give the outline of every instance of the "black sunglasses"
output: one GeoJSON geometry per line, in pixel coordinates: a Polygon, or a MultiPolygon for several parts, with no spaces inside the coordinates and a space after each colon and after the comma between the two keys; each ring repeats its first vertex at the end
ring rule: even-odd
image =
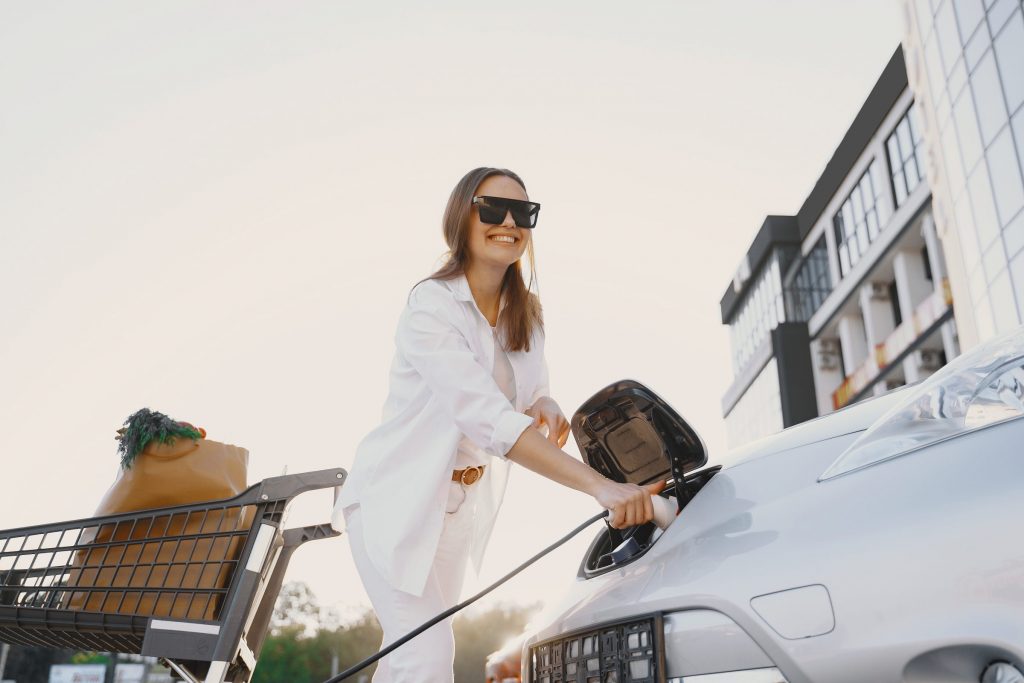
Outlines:
{"type": "Polygon", "coordinates": [[[510,211],[517,227],[533,229],[536,225],[540,207],[540,203],[492,196],[473,196],[472,203],[478,207],[481,222],[492,224],[499,224],[504,221],[506,214],[510,211]]]}

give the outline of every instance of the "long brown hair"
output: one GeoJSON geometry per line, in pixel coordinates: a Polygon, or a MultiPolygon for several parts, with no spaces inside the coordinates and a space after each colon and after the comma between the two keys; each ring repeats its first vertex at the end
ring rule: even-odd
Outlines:
{"type": "MultiPolygon", "coordinates": [[[[507,169],[486,167],[472,169],[461,178],[452,191],[445,209],[442,224],[444,238],[449,248],[446,262],[436,271],[416,284],[429,279],[449,280],[465,273],[469,260],[468,231],[472,198],[480,184],[490,176],[503,175],[512,179],[526,191],[525,184],[517,174],[507,169]]],[[[506,304],[497,325],[506,341],[505,348],[509,351],[530,351],[530,340],[536,325],[543,329],[542,307],[538,296],[530,291],[536,269],[532,238],[526,248],[530,262],[530,285],[524,282],[520,259],[509,265],[502,280],[499,296],[505,296],[506,304]]]]}

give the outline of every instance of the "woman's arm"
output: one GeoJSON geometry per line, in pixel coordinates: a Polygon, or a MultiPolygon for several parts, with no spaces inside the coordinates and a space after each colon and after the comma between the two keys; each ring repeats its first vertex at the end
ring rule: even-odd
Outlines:
{"type": "Polygon", "coordinates": [[[507,458],[551,480],[594,497],[601,506],[610,509],[609,522],[613,528],[622,528],[647,522],[653,519],[653,506],[649,496],[659,492],[665,483],[652,484],[645,487],[614,482],[584,463],[567,454],[547,439],[536,428],[527,428],[506,454],[507,458]]]}

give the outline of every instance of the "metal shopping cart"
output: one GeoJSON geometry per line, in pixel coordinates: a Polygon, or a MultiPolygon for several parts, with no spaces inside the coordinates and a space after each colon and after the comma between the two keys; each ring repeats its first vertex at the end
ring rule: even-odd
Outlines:
{"type": "Polygon", "coordinates": [[[329,523],[284,530],[289,505],[296,496],[316,489],[340,488],[348,474],[341,468],[267,478],[234,498],[0,531],[0,643],[71,648],[157,656],[181,679],[193,683],[248,683],[252,677],[291,555],[304,542],[338,536],[329,523]]]}

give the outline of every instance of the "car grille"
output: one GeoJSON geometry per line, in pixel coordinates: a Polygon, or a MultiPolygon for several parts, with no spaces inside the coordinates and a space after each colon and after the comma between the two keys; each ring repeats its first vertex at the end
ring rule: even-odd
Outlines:
{"type": "Polygon", "coordinates": [[[610,624],[563,636],[533,645],[530,649],[530,683],[655,683],[661,679],[663,668],[661,643],[663,631],[660,615],[652,615],[644,618],[610,624]]]}

